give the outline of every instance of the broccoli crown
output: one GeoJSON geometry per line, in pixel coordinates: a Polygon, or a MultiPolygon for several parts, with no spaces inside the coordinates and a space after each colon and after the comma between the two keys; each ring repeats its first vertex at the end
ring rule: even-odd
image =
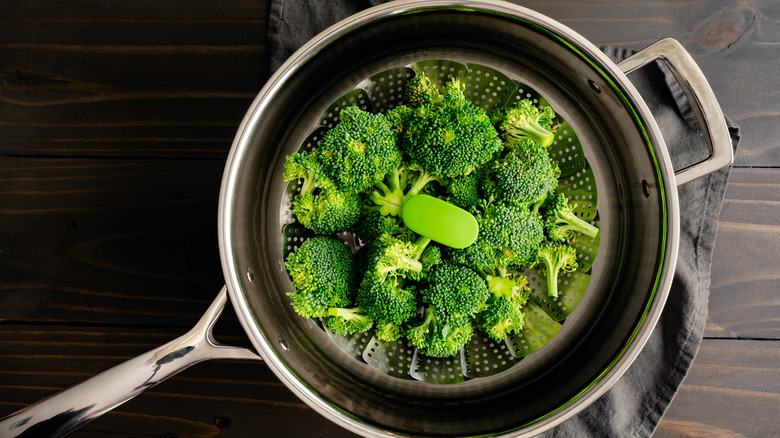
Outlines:
{"type": "Polygon", "coordinates": [[[536,261],[539,266],[540,270],[547,277],[547,292],[549,296],[558,297],[558,277],[560,272],[573,272],[577,267],[577,256],[575,248],[563,243],[546,241],[539,248],[536,255],[536,261]]]}
{"type": "Polygon", "coordinates": [[[360,217],[353,227],[352,230],[359,239],[364,242],[370,242],[376,240],[383,234],[395,234],[402,231],[402,227],[398,224],[396,217],[383,215],[377,210],[364,210],[360,217]]]}
{"type": "Polygon", "coordinates": [[[468,174],[481,165],[488,161],[504,147],[485,110],[476,106],[465,98],[459,81],[453,80],[445,85],[443,92],[444,101],[422,105],[410,114],[402,139],[402,149],[410,156],[412,161],[418,163],[428,172],[436,176],[454,177],[468,174]]]}
{"type": "Polygon", "coordinates": [[[386,119],[390,124],[391,128],[399,139],[404,130],[404,126],[407,122],[413,110],[414,109],[410,106],[402,104],[388,110],[384,114],[386,119]]]}
{"type": "Polygon", "coordinates": [[[356,297],[356,305],[362,309],[364,314],[376,322],[377,326],[389,323],[399,325],[414,317],[417,305],[416,296],[416,291],[411,289],[404,289],[397,278],[388,278],[384,280],[374,273],[368,272],[362,281],[356,297]]]}
{"type": "Polygon", "coordinates": [[[490,294],[486,283],[482,276],[469,267],[449,261],[445,261],[434,268],[429,277],[429,287],[423,294],[423,300],[436,308],[443,319],[448,322],[454,319],[473,316],[483,309],[490,294]]]}
{"type": "Polygon", "coordinates": [[[405,87],[402,102],[409,107],[414,108],[441,100],[441,97],[436,86],[422,71],[418,71],[415,76],[408,80],[405,87]]]}
{"type": "Polygon", "coordinates": [[[333,188],[320,191],[318,195],[309,194],[296,196],[292,203],[294,212],[300,223],[318,234],[328,235],[348,230],[357,222],[361,214],[363,203],[359,195],[342,191],[333,188]]]}
{"type": "Polygon", "coordinates": [[[457,353],[472,337],[474,328],[471,319],[467,317],[455,318],[445,321],[441,313],[433,306],[428,306],[424,312],[423,320],[409,325],[404,332],[409,342],[423,354],[434,357],[445,357],[457,353]]]}
{"type": "Polygon", "coordinates": [[[420,273],[423,268],[420,257],[431,240],[422,237],[413,242],[406,240],[407,235],[393,235],[385,233],[367,244],[365,259],[365,272],[376,274],[380,280],[390,277],[405,277],[413,273],[420,273]]]}
{"type": "Polygon", "coordinates": [[[576,237],[578,232],[590,237],[595,237],[600,232],[598,228],[577,216],[574,212],[575,205],[568,202],[568,198],[561,192],[547,198],[542,205],[545,229],[550,239],[559,242],[570,241],[576,237]]]}
{"type": "Polygon", "coordinates": [[[339,123],[325,133],[320,141],[318,150],[324,173],[332,180],[339,189],[354,193],[365,191],[397,166],[401,158],[401,152],[397,145],[397,138],[389,121],[381,114],[370,113],[353,106],[341,110],[339,123]]]}
{"type": "Polygon", "coordinates": [[[525,321],[525,316],[521,306],[518,306],[514,301],[507,299],[497,299],[489,302],[484,310],[477,315],[477,327],[492,339],[497,341],[504,340],[510,333],[517,333],[523,328],[525,321]]]}
{"type": "Polygon", "coordinates": [[[509,268],[526,266],[531,262],[539,246],[545,239],[542,219],[540,215],[523,206],[487,202],[483,212],[477,214],[477,219],[479,226],[479,234],[475,243],[468,247],[461,249],[453,249],[451,253],[452,259],[460,263],[467,265],[484,274],[495,274],[504,275],[509,268]]]}
{"type": "Polygon", "coordinates": [[[318,236],[306,241],[288,255],[285,264],[290,276],[292,285],[296,290],[287,294],[292,298],[292,304],[296,313],[307,318],[324,316],[330,307],[344,307],[349,305],[353,299],[356,287],[356,273],[354,261],[350,251],[340,240],[327,236],[318,236]]]}
{"type": "Polygon", "coordinates": [[[331,182],[324,173],[322,165],[316,152],[308,152],[304,151],[294,153],[286,157],[284,179],[286,181],[296,180],[300,182],[300,195],[304,195],[313,194],[315,190],[331,182]]]}
{"type": "Polygon", "coordinates": [[[364,333],[373,327],[373,320],[363,313],[359,307],[354,307],[350,308],[330,308],[323,320],[323,324],[333,332],[339,334],[346,336],[352,335],[358,333],[364,333]]]}
{"type": "Polygon", "coordinates": [[[478,170],[467,175],[456,177],[449,180],[449,184],[447,185],[448,201],[465,210],[469,211],[480,204],[483,197],[480,187],[480,181],[482,172],[478,170]]]}
{"type": "Polygon", "coordinates": [[[383,181],[377,181],[374,185],[374,190],[370,192],[369,199],[372,202],[368,209],[376,209],[383,215],[400,216],[406,201],[413,196],[425,190],[430,182],[437,181],[440,179],[425,171],[423,168],[416,164],[401,162],[396,168],[386,175],[383,181]]]}
{"type": "Polygon", "coordinates": [[[546,147],[550,146],[554,140],[554,133],[551,132],[553,120],[556,116],[551,107],[547,106],[540,108],[534,105],[532,101],[528,99],[524,99],[519,101],[504,111],[503,116],[499,124],[498,129],[502,133],[504,140],[510,143],[516,142],[525,139],[530,139],[546,147]]]}
{"type": "Polygon", "coordinates": [[[544,198],[548,193],[557,187],[560,170],[557,164],[550,158],[548,150],[538,143],[528,140],[522,140],[513,149],[500,159],[493,161],[482,174],[482,189],[486,196],[492,196],[503,202],[532,203],[544,198]]]}

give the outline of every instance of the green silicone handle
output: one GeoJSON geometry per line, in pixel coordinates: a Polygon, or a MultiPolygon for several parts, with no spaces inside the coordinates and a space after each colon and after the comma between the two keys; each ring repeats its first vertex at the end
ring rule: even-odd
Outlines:
{"type": "Polygon", "coordinates": [[[404,204],[401,216],[406,226],[416,233],[447,246],[454,248],[463,248],[467,247],[476,241],[479,230],[478,224],[475,217],[465,210],[440,199],[428,195],[418,194],[408,199],[404,204]]]}

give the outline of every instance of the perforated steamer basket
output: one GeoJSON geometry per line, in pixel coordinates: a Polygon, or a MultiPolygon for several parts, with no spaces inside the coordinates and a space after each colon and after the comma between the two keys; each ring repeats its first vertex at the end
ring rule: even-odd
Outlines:
{"type": "MultiPolygon", "coordinates": [[[[575,32],[537,13],[503,2],[473,2],[400,1],[373,8],[329,28],[293,55],[262,90],[243,123],[233,149],[224,184],[221,211],[221,250],[231,298],[257,349],[282,381],[313,408],[345,427],[365,435],[460,436],[539,433],[586,407],[616,381],[637,355],[659,317],[670,286],[676,260],[679,226],[676,184],[726,165],[716,156],[676,178],[663,139],[645,104],[621,69],[575,32]],[[314,321],[296,316],[284,292],[292,289],[282,262],[287,242],[282,230],[288,221],[289,186],[282,179],[284,157],[298,150],[315,130],[335,115],[333,104],[355,90],[366,90],[356,104],[382,108],[391,94],[375,80],[427,60],[447,60],[460,65],[485,67],[537,92],[571,127],[587,161],[597,192],[601,236],[586,294],[549,344],[498,374],[450,384],[429,383],[392,376],[342,351],[314,321]]],[[[731,149],[720,112],[704,126],[717,126],[712,141],[714,152],[731,149]]],[[[622,66],[632,68],[660,57],[652,50],[622,66]]],[[[680,46],[664,40],[661,49],[677,50],[680,46]]]]}
{"type": "Polygon", "coordinates": [[[213,358],[258,358],[251,350],[217,344],[210,331],[228,297],[257,352],[284,384],[315,410],[345,428],[365,436],[531,436],[551,428],[585,408],[617,381],[641,350],[661,314],[674,274],[679,236],[679,210],[676,186],[731,164],[733,155],[723,115],[704,77],[686,52],[674,40],[662,40],[617,65],[575,32],[545,16],[505,2],[408,0],[384,4],[357,14],[329,28],[297,51],[270,79],[253,102],[239,128],[226,165],[219,205],[219,247],[227,286],[195,327],[182,337],[117,366],[78,385],[0,420],[0,436],[19,436],[41,426],[55,435],[67,433],[194,363],[213,358]],[[542,318],[552,315],[563,322],[544,347],[506,365],[500,360],[508,351],[478,340],[480,359],[472,352],[438,364],[416,363],[414,353],[383,349],[383,362],[372,363],[349,348],[335,341],[315,322],[296,315],[286,294],[291,288],[283,257],[298,236],[290,232],[289,200],[294,190],[282,178],[285,157],[303,147],[315,146],[317,132],[334,121],[343,97],[378,112],[394,104],[392,88],[411,71],[424,65],[446,66],[444,74],[468,77],[470,98],[487,107],[504,104],[526,93],[553,108],[565,123],[556,128],[558,144],[552,148],[569,182],[569,197],[587,196],[579,212],[589,220],[598,219],[600,234],[596,252],[580,247],[580,257],[589,256],[587,291],[578,296],[574,312],[554,310],[562,302],[542,302],[542,318]],[[710,149],[710,158],[675,173],[662,136],[648,108],[625,74],[657,59],[666,63],[690,99],[710,149]],[[476,364],[503,367],[474,374],[476,364]],[[388,88],[379,78],[397,82],[388,88]]]}

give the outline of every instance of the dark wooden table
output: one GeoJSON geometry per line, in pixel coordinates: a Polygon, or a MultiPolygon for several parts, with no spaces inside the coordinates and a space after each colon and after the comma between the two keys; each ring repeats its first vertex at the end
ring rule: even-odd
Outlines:
{"type": "MultiPolygon", "coordinates": [[[[184,333],[197,321],[221,285],[216,242],[216,206],[224,162],[240,118],[269,73],[266,36],[268,8],[266,0],[151,1],[55,0],[45,2],[5,1],[0,6],[0,321],[0,417],[184,333]]],[[[641,48],[665,36],[677,38],[689,50],[706,74],[725,112],[741,126],[743,137],[726,195],[715,248],[707,329],[696,362],[656,433],[662,437],[780,437],[780,189],[780,3],[773,0],[625,1],[528,1],[524,4],[564,23],[597,44],[641,48]]],[[[261,362],[213,361],[197,365],[82,428],[73,437],[350,436],[296,399],[261,362]]],[[[248,343],[231,310],[217,326],[217,338],[226,343],[248,343]]]]}

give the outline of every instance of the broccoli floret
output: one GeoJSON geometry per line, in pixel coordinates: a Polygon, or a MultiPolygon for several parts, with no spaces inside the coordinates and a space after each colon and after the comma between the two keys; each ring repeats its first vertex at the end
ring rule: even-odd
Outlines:
{"type": "Polygon", "coordinates": [[[483,174],[478,170],[467,175],[453,178],[448,181],[447,190],[448,195],[447,200],[453,204],[465,210],[469,211],[480,204],[483,197],[480,187],[480,180],[483,174]]]}
{"type": "Polygon", "coordinates": [[[516,268],[527,266],[532,262],[539,245],[545,240],[542,218],[527,207],[486,201],[476,215],[479,231],[477,239],[471,246],[461,249],[453,249],[450,253],[453,260],[471,267],[484,275],[503,276],[516,268]]]}
{"type": "Polygon", "coordinates": [[[391,341],[396,339],[389,333],[396,333],[400,336],[400,330],[387,326],[392,325],[399,326],[415,316],[417,305],[417,295],[415,290],[410,288],[404,288],[400,278],[390,277],[383,280],[380,276],[370,271],[364,278],[357,293],[356,300],[357,306],[361,308],[364,314],[375,322],[376,336],[382,340],[391,341]]]}
{"type": "Polygon", "coordinates": [[[358,307],[352,307],[348,308],[329,308],[327,314],[323,319],[323,324],[333,332],[344,336],[348,336],[358,333],[363,333],[372,328],[374,323],[372,319],[363,313],[362,309],[358,307]]]}
{"type": "Polygon", "coordinates": [[[365,267],[366,273],[375,273],[381,281],[389,277],[405,277],[422,272],[423,268],[421,257],[431,240],[425,237],[420,237],[414,242],[406,240],[406,236],[402,235],[397,236],[385,233],[369,243],[366,252],[366,263],[365,267]]]}
{"type": "Polygon", "coordinates": [[[503,157],[490,163],[482,174],[481,187],[486,197],[492,196],[503,202],[532,203],[544,198],[548,193],[557,187],[560,170],[558,166],[551,158],[547,149],[538,143],[528,140],[522,140],[503,157]]]}
{"type": "Polygon", "coordinates": [[[301,224],[319,234],[332,234],[347,230],[357,221],[362,209],[362,201],[359,194],[349,192],[336,188],[332,180],[325,175],[319,152],[297,152],[288,156],[285,163],[285,181],[297,180],[301,188],[292,201],[292,206],[295,214],[301,224]]]}
{"type": "Polygon", "coordinates": [[[388,110],[384,113],[387,120],[390,124],[393,131],[396,135],[399,140],[404,130],[404,127],[413,111],[413,107],[402,104],[388,110]]]}
{"type": "Polygon", "coordinates": [[[403,104],[411,108],[416,108],[423,105],[437,102],[443,100],[437,87],[422,71],[417,71],[415,76],[408,80],[405,86],[403,100],[403,104]]]}
{"type": "Polygon", "coordinates": [[[292,200],[293,211],[301,224],[319,234],[327,235],[349,230],[358,220],[361,214],[363,203],[359,195],[342,191],[332,187],[321,190],[317,196],[311,193],[298,195],[292,200]]]}
{"type": "Polygon", "coordinates": [[[285,166],[284,180],[288,182],[294,180],[299,182],[299,194],[303,195],[312,194],[323,185],[330,182],[324,173],[317,152],[296,152],[286,157],[285,166]]]}
{"type": "Polygon", "coordinates": [[[575,204],[570,204],[567,197],[562,193],[552,193],[542,205],[542,210],[544,219],[545,229],[550,239],[559,242],[570,241],[574,239],[578,232],[594,239],[598,234],[600,229],[578,217],[574,212],[575,204]]]}
{"type": "Polygon", "coordinates": [[[440,180],[439,178],[427,172],[421,167],[415,164],[408,164],[403,162],[386,176],[383,181],[379,181],[374,184],[374,190],[370,193],[369,198],[372,204],[368,209],[377,209],[383,215],[400,216],[401,212],[406,201],[413,196],[418,194],[424,190],[431,182],[440,180]]]}
{"type": "Polygon", "coordinates": [[[488,285],[491,295],[484,310],[477,315],[477,327],[494,340],[502,340],[512,333],[518,333],[525,324],[523,308],[528,297],[527,277],[515,274],[514,278],[488,276],[488,285]]]}
{"type": "Polygon", "coordinates": [[[540,108],[534,105],[532,101],[528,99],[524,99],[517,102],[507,109],[504,112],[498,127],[505,141],[512,143],[525,139],[529,139],[538,143],[545,147],[549,147],[554,142],[554,133],[551,132],[552,126],[552,122],[556,115],[550,106],[545,106],[540,108]]]}
{"type": "Polygon", "coordinates": [[[401,158],[401,152],[397,144],[397,137],[389,121],[381,114],[370,113],[353,106],[342,109],[340,113],[340,122],[325,133],[319,143],[318,151],[324,172],[335,184],[341,190],[353,193],[364,192],[399,165],[401,158]]]}
{"type": "Polygon", "coordinates": [[[516,306],[513,302],[505,299],[498,299],[489,303],[486,308],[478,315],[477,322],[477,327],[489,337],[494,340],[499,341],[504,340],[510,333],[518,333],[524,325],[524,321],[525,315],[521,308],[516,306]]]}
{"type": "Polygon", "coordinates": [[[468,174],[495,156],[504,146],[484,110],[470,102],[463,94],[463,88],[459,80],[454,79],[447,83],[442,91],[443,101],[421,105],[411,113],[402,137],[402,148],[411,158],[412,162],[418,163],[428,172],[438,177],[454,177],[468,174]]]}
{"type": "Polygon", "coordinates": [[[318,236],[306,241],[288,255],[285,265],[289,273],[292,285],[297,290],[287,293],[292,299],[292,304],[296,313],[306,318],[319,317],[325,316],[331,307],[345,307],[352,303],[356,287],[356,272],[353,257],[346,245],[337,239],[327,236],[318,236]]]}
{"type": "Polygon", "coordinates": [[[467,317],[445,319],[439,311],[433,306],[428,306],[424,312],[422,321],[412,323],[405,329],[404,333],[410,343],[425,355],[435,357],[446,357],[456,353],[470,340],[473,334],[473,325],[471,319],[467,317]]]}
{"type": "Polygon", "coordinates": [[[546,276],[547,282],[547,294],[553,297],[558,297],[558,277],[560,272],[571,272],[575,270],[578,265],[576,260],[577,256],[575,249],[567,244],[546,241],[542,244],[536,254],[536,260],[541,272],[546,276]]]}
{"type": "Polygon", "coordinates": [[[434,268],[429,276],[429,286],[423,293],[423,301],[435,307],[445,322],[464,317],[471,317],[483,309],[490,294],[486,283],[482,276],[469,267],[449,261],[445,261],[434,268]]]}
{"type": "Polygon", "coordinates": [[[364,210],[358,220],[352,228],[353,233],[364,243],[374,241],[384,234],[398,234],[403,231],[403,227],[398,223],[398,219],[393,216],[387,216],[383,215],[377,210],[364,210]]]}

